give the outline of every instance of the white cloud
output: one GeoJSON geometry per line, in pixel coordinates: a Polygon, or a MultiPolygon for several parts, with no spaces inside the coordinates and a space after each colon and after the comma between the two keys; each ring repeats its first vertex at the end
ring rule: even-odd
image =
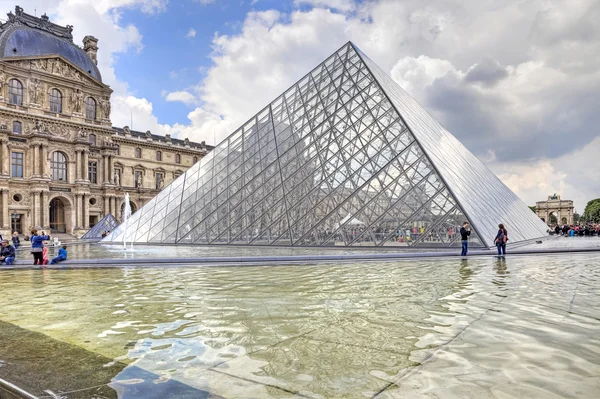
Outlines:
{"type": "Polygon", "coordinates": [[[600,197],[600,190],[598,184],[600,180],[600,170],[592,166],[588,161],[595,160],[600,152],[600,137],[597,137],[585,146],[571,153],[555,158],[545,158],[537,160],[508,163],[491,162],[490,167],[510,188],[526,202],[530,205],[535,205],[536,201],[544,200],[549,195],[556,193],[561,194],[563,199],[573,200],[576,209],[579,213],[583,212],[587,201],[600,197]]]}
{"type": "Polygon", "coordinates": [[[165,97],[166,101],[171,102],[181,102],[187,105],[193,105],[197,103],[197,99],[194,95],[187,91],[175,91],[177,92],[173,92],[167,93],[165,97]]]}
{"type": "Polygon", "coordinates": [[[333,9],[343,12],[348,12],[354,10],[356,5],[353,0],[294,0],[294,4],[298,6],[303,5],[308,5],[314,7],[326,8],[333,9]]]}
{"type": "Polygon", "coordinates": [[[195,38],[197,33],[195,29],[192,28],[191,27],[186,35],[187,38],[195,38]]]}

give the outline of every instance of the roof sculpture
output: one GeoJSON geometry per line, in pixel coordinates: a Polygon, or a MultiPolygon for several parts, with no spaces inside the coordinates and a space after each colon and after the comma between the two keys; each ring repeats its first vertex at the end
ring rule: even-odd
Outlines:
{"type": "Polygon", "coordinates": [[[114,230],[120,224],[112,214],[108,213],[97,223],[87,232],[80,239],[101,239],[104,232],[110,232],[114,230]]]}
{"type": "Polygon", "coordinates": [[[121,224],[104,241],[132,241],[140,243],[223,244],[305,246],[460,246],[459,228],[467,219],[474,228],[471,239],[475,245],[492,246],[499,222],[505,224],[512,242],[534,239],[546,235],[546,227],[519,198],[380,68],[352,43],[347,43],[223,141],[211,152],[131,217],[127,231],[121,224]]]}

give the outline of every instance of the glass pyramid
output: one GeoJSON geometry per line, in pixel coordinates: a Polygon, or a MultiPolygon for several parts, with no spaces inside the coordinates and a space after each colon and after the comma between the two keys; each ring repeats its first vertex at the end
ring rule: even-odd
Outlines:
{"type": "Polygon", "coordinates": [[[302,246],[460,246],[459,227],[469,220],[473,228],[471,243],[480,246],[492,246],[498,223],[505,223],[512,243],[546,235],[545,224],[488,169],[384,72],[351,42],[340,49],[247,122],[132,216],[127,229],[121,224],[104,241],[132,241],[140,243],[224,244],[302,246]]]}
{"type": "Polygon", "coordinates": [[[111,232],[118,227],[119,223],[112,214],[109,213],[105,216],[97,223],[87,232],[80,239],[102,239],[102,232],[111,232]]]}

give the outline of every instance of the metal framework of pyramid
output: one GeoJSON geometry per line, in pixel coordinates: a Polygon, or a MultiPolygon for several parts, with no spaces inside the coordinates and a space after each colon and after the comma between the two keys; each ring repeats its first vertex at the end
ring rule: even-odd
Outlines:
{"type": "Polygon", "coordinates": [[[111,232],[116,229],[119,225],[119,223],[116,219],[112,214],[108,213],[97,223],[87,232],[80,239],[98,239],[102,238],[102,232],[111,232]]]}
{"type": "Polygon", "coordinates": [[[547,227],[518,197],[381,69],[352,43],[347,43],[217,146],[212,151],[132,216],[126,229],[124,225],[118,226],[104,241],[131,241],[139,243],[223,244],[302,246],[460,246],[459,227],[468,220],[474,228],[470,239],[474,245],[492,247],[498,223],[505,223],[511,243],[545,236],[547,227]]]}

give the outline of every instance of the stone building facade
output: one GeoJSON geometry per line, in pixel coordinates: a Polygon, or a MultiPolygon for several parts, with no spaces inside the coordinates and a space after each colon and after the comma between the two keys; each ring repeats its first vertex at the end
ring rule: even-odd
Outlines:
{"type": "Polygon", "coordinates": [[[25,13],[17,6],[14,14],[9,12],[7,22],[0,25],[0,205],[0,233],[4,236],[15,230],[22,233],[34,227],[55,233],[82,234],[109,212],[120,219],[125,192],[130,192],[132,210],[137,210],[208,152],[211,147],[198,143],[134,131],[127,127],[116,128],[111,125],[110,87],[104,84],[97,66],[98,40],[91,36],[84,37],[83,48],[73,43],[72,26],[61,27],[53,23],[44,15],[38,18],[25,13]]]}

